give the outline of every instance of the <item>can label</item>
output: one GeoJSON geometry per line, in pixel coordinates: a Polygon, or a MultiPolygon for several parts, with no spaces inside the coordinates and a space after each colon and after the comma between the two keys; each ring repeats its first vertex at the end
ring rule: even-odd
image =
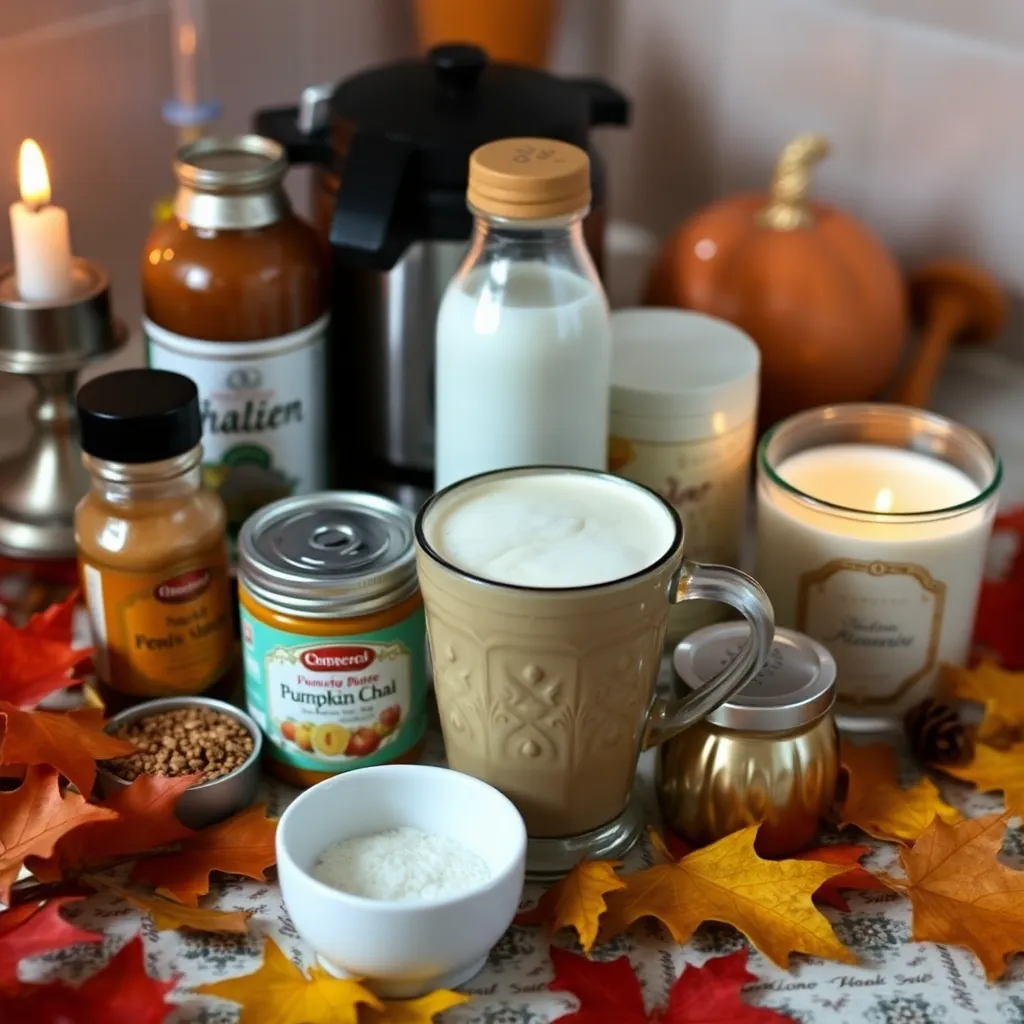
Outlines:
{"type": "Polygon", "coordinates": [[[149,366],[182,374],[196,382],[201,405],[204,485],[218,491],[228,511],[228,535],[233,543],[242,524],[252,512],[279,498],[321,490],[326,486],[326,447],[325,392],[327,316],[300,330],[281,337],[251,342],[214,342],[183,337],[143,319],[149,366]]]}
{"type": "Polygon", "coordinates": [[[121,692],[152,697],[199,693],[213,685],[229,668],[234,654],[230,587],[226,551],[222,544],[205,556],[158,573],[137,573],[114,571],[82,562],[82,579],[95,646],[94,661],[99,676],[108,685],[121,692]]]}
{"type": "Polygon", "coordinates": [[[426,731],[425,631],[422,605],[403,621],[366,634],[312,637],[279,630],[257,620],[243,607],[241,611],[247,710],[261,726],[276,759],[295,768],[320,772],[338,772],[392,761],[407,752],[421,740],[426,731]]]}

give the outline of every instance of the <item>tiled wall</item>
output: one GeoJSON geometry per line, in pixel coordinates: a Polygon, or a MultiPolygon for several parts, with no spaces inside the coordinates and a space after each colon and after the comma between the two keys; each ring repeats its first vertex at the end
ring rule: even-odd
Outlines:
{"type": "MultiPolygon", "coordinates": [[[[811,128],[826,133],[836,150],[817,174],[817,191],[868,220],[908,262],[941,253],[957,253],[985,262],[1013,292],[1024,295],[1024,201],[1024,124],[1019,113],[1024,89],[1024,2],[1020,0],[566,0],[554,61],[559,70],[606,74],[629,92],[636,104],[632,131],[604,133],[611,165],[613,211],[660,230],[723,191],[764,185],[778,149],[792,135],[811,128]]],[[[167,9],[163,0],[7,0],[0,21],[0,169],[0,200],[12,200],[17,143],[26,135],[37,136],[50,160],[56,198],[71,210],[75,249],[113,268],[118,308],[131,319],[138,311],[135,263],[153,200],[169,188],[173,135],[159,120],[160,103],[171,91],[167,9]]],[[[244,129],[255,106],[293,101],[303,86],[411,52],[414,38],[408,0],[208,0],[217,94],[225,105],[223,129],[244,129]]],[[[0,229],[0,258],[10,257],[7,233],[0,229]]]]}

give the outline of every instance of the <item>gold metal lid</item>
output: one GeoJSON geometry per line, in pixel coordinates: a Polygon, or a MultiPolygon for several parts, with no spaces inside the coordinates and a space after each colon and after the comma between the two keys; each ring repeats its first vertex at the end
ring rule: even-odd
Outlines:
{"type": "Polygon", "coordinates": [[[539,220],[563,216],[585,209],[591,200],[589,157],[584,150],[564,142],[540,138],[506,138],[477,147],[470,158],[467,200],[470,206],[481,213],[517,220],[539,220]]]}

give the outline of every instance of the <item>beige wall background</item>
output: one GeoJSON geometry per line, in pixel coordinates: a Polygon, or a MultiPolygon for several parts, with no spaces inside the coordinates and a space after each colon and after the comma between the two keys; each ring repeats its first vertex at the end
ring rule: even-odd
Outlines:
{"type": "MultiPolygon", "coordinates": [[[[791,135],[813,128],[833,141],[835,153],[818,171],[817,192],[867,220],[908,264],[934,254],[966,255],[988,266],[1017,297],[1024,294],[1024,125],[1020,115],[1024,84],[1024,3],[1019,0],[565,0],[553,61],[556,70],[604,74],[634,100],[634,122],[629,132],[605,131],[601,143],[611,162],[611,211],[660,232],[714,196],[766,183],[776,152],[791,135]]],[[[117,310],[131,321],[139,311],[136,261],[155,199],[173,187],[169,167],[175,136],[160,120],[160,103],[172,93],[168,17],[165,0],[6,0],[0,26],[0,201],[14,201],[17,146],[24,136],[37,137],[49,158],[55,199],[70,210],[75,251],[105,263],[113,273],[117,310]]],[[[302,87],[414,52],[412,17],[407,0],[208,0],[215,92],[224,103],[223,130],[244,130],[256,106],[295,102],[302,87]]],[[[10,259],[9,233],[0,229],[0,259],[10,259]]],[[[1003,345],[1024,355],[1014,332],[1003,345]]],[[[302,199],[304,183],[296,181],[292,192],[302,199]]]]}

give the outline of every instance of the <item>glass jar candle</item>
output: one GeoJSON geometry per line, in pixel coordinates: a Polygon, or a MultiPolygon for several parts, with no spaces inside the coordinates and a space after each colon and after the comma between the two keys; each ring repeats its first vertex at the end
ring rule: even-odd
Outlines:
{"type": "Polygon", "coordinates": [[[756,575],[772,600],[778,624],[807,634],[826,645],[838,664],[837,717],[844,726],[869,731],[884,728],[932,691],[941,662],[964,663],[968,657],[978,596],[1002,473],[999,459],[976,432],[925,410],[882,404],[851,404],[809,410],[783,422],[764,435],[758,449],[756,575]]]}

